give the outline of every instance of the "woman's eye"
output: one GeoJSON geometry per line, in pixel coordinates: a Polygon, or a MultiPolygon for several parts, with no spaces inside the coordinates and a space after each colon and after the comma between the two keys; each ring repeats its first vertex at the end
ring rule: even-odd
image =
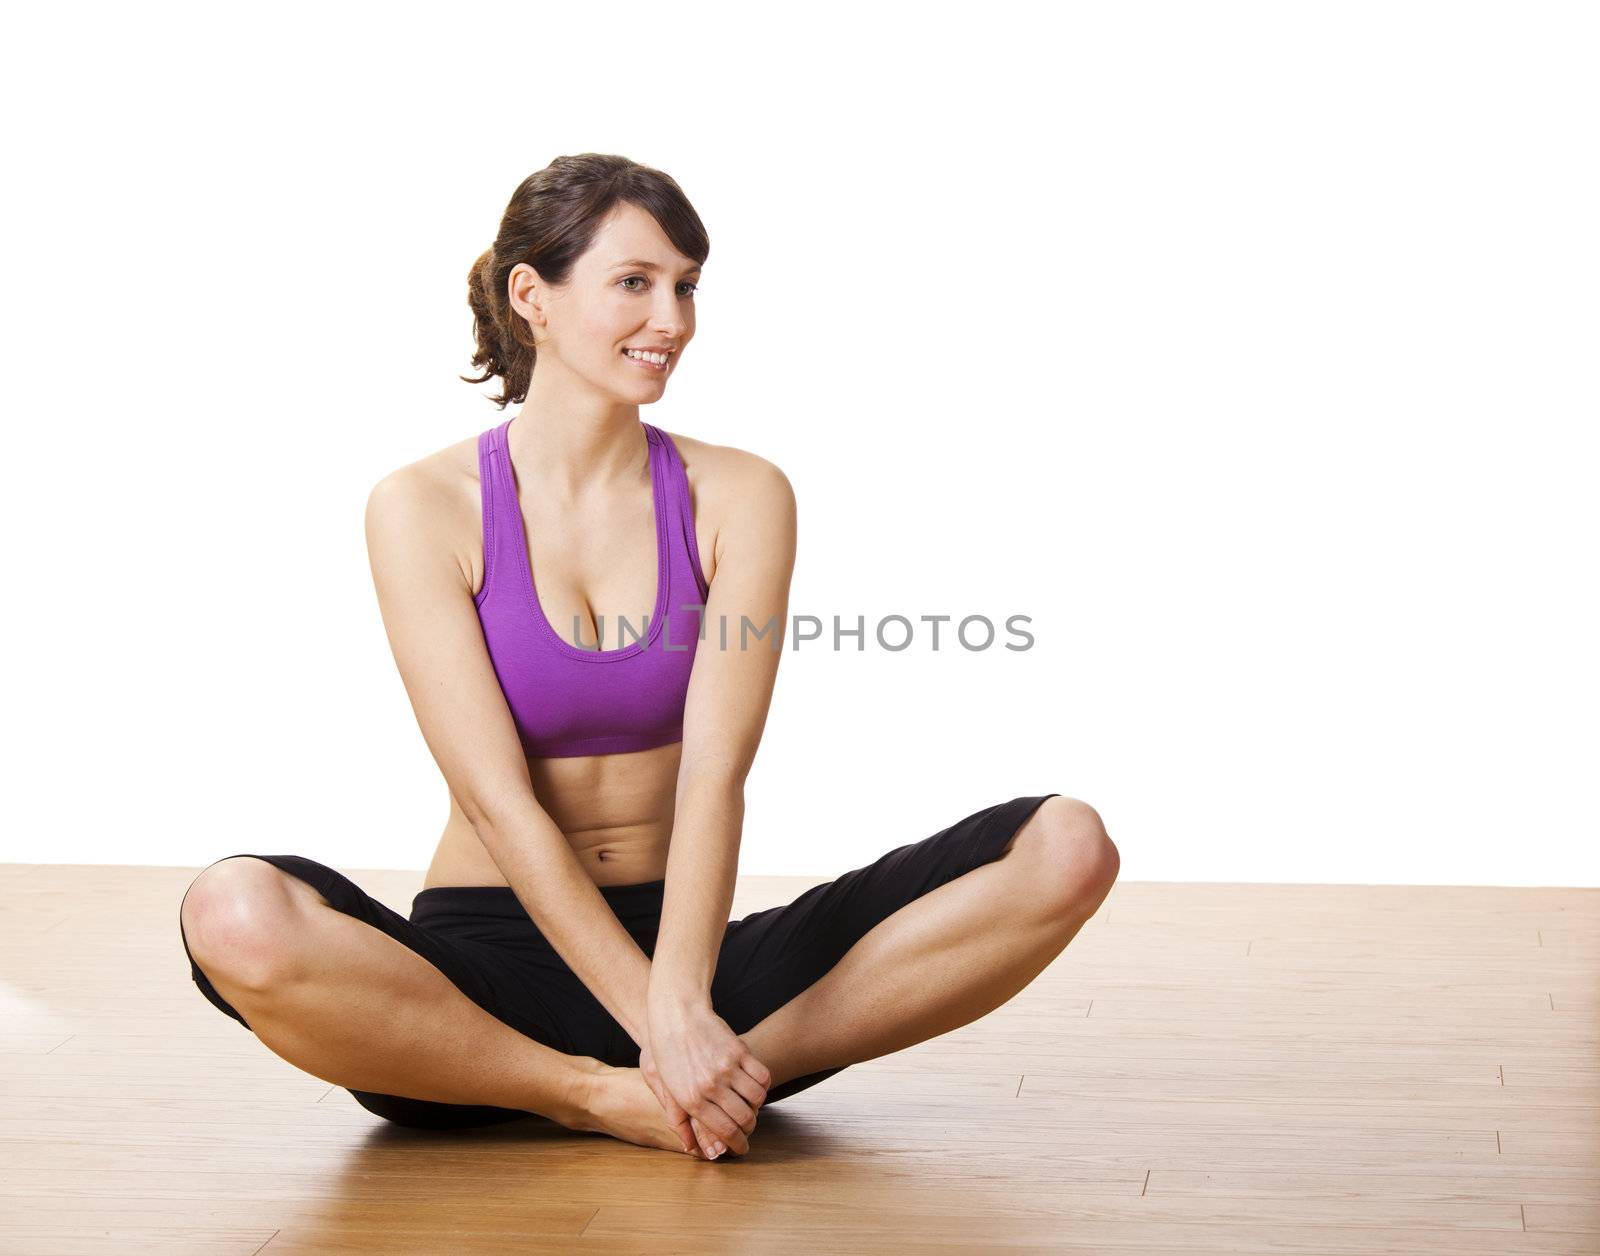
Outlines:
{"type": "MultiPolygon", "coordinates": [[[[646,282],[645,277],[636,275],[627,277],[618,283],[625,285],[630,284],[636,281],[642,282],[646,282]]],[[[698,285],[692,282],[686,281],[679,288],[687,288],[691,291],[684,295],[694,295],[698,290],[698,285]]],[[[631,292],[640,290],[636,288],[626,288],[626,290],[631,292]]]]}

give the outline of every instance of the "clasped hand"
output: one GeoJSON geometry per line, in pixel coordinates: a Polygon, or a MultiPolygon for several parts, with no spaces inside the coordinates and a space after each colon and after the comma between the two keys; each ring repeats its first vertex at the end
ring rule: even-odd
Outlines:
{"type": "Polygon", "coordinates": [[[748,1152],[748,1136],[756,1128],[756,1111],[765,1100],[772,1074],[708,1004],[665,1004],[651,1005],[640,1056],[641,1071],[689,1154],[697,1145],[706,1159],[715,1159],[714,1142],[718,1140],[737,1155],[748,1152]]]}

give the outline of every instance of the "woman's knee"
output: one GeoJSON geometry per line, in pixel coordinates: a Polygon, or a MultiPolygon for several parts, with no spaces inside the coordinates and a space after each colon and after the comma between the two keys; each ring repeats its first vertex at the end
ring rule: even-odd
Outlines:
{"type": "Polygon", "coordinates": [[[192,958],[210,974],[248,988],[265,988],[278,981],[291,958],[296,940],[306,932],[298,927],[311,904],[324,902],[313,888],[263,859],[242,855],[225,858],[203,870],[191,884],[180,906],[181,929],[192,958]]]}
{"type": "Polygon", "coordinates": [[[1083,800],[1062,795],[1049,797],[1030,819],[1033,850],[1042,865],[1042,880],[1052,888],[1065,912],[1080,912],[1086,902],[1099,903],[1109,892],[1120,871],[1120,853],[1107,832],[1098,812],[1083,800]]]}

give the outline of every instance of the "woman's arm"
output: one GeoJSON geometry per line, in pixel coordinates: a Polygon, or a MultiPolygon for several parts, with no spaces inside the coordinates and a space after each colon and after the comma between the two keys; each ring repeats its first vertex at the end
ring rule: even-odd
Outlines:
{"type": "Polygon", "coordinates": [[[467,571],[448,548],[439,522],[450,510],[449,491],[424,467],[412,463],[376,484],[365,507],[366,540],[382,618],[399,671],[426,743],[462,809],[521,904],[564,961],[637,1042],[645,1035],[650,962],[612,911],[562,833],[537,800],[516,728],[486,649],[467,571]]]}
{"type": "Polygon", "coordinates": [[[718,533],[715,575],[706,605],[703,639],[698,642],[686,700],[683,739],[662,919],[649,982],[650,1006],[710,1006],[710,988],[735,889],[744,810],[744,784],[763,731],[784,646],[789,591],[796,553],[797,513],[793,488],[778,466],[748,454],[718,533]]]}

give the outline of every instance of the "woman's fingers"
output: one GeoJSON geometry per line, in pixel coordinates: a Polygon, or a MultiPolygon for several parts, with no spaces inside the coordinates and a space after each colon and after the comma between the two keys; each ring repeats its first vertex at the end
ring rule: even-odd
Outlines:
{"type": "MultiPolygon", "coordinates": [[[[744,1155],[748,1150],[748,1137],[743,1127],[726,1109],[713,1100],[707,1098],[695,1111],[692,1116],[699,1144],[707,1152],[708,1158],[713,1158],[716,1143],[721,1142],[726,1149],[744,1155]]],[[[737,1108],[745,1106],[739,1096],[726,1092],[725,1101],[729,1106],[737,1108]]]]}
{"type": "Polygon", "coordinates": [[[701,1123],[712,1148],[712,1158],[722,1153],[716,1152],[716,1145],[720,1143],[725,1149],[741,1155],[748,1153],[748,1138],[739,1126],[713,1105],[708,1105],[708,1112],[716,1114],[712,1118],[712,1123],[701,1123]]]}
{"type": "Polygon", "coordinates": [[[721,1153],[717,1150],[719,1146],[726,1147],[726,1140],[720,1137],[711,1127],[692,1117],[691,1119],[697,1142],[703,1156],[708,1160],[716,1159],[721,1153]]]}
{"type": "Polygon", "coordinates": [[[772,1082],[772,1076],[770,1071],[757,1057],[747,1052],[740,1062],[742,1071],[760,1084],[764,1091],[771,1088],[772,1082]]]}
{"type": "Polygon", "coordinates": [[[747,1072],[739,1070],[732,1077],[729,1084],[732,1089],[739,1094],[752,1109],[757,1109],[765,1102],[768,1088],[747,1072]]]}
{"type": "Polygon", "coordinates": [[[702,1125],[713,1138],[721,1140],[727,1148],[742,1154],[748,1151],[748,1135],[755,1127],[755,1112],[742,1096],[727,1087],[721,1087],[708,1097],[696,1113],[702,1125]]]}

